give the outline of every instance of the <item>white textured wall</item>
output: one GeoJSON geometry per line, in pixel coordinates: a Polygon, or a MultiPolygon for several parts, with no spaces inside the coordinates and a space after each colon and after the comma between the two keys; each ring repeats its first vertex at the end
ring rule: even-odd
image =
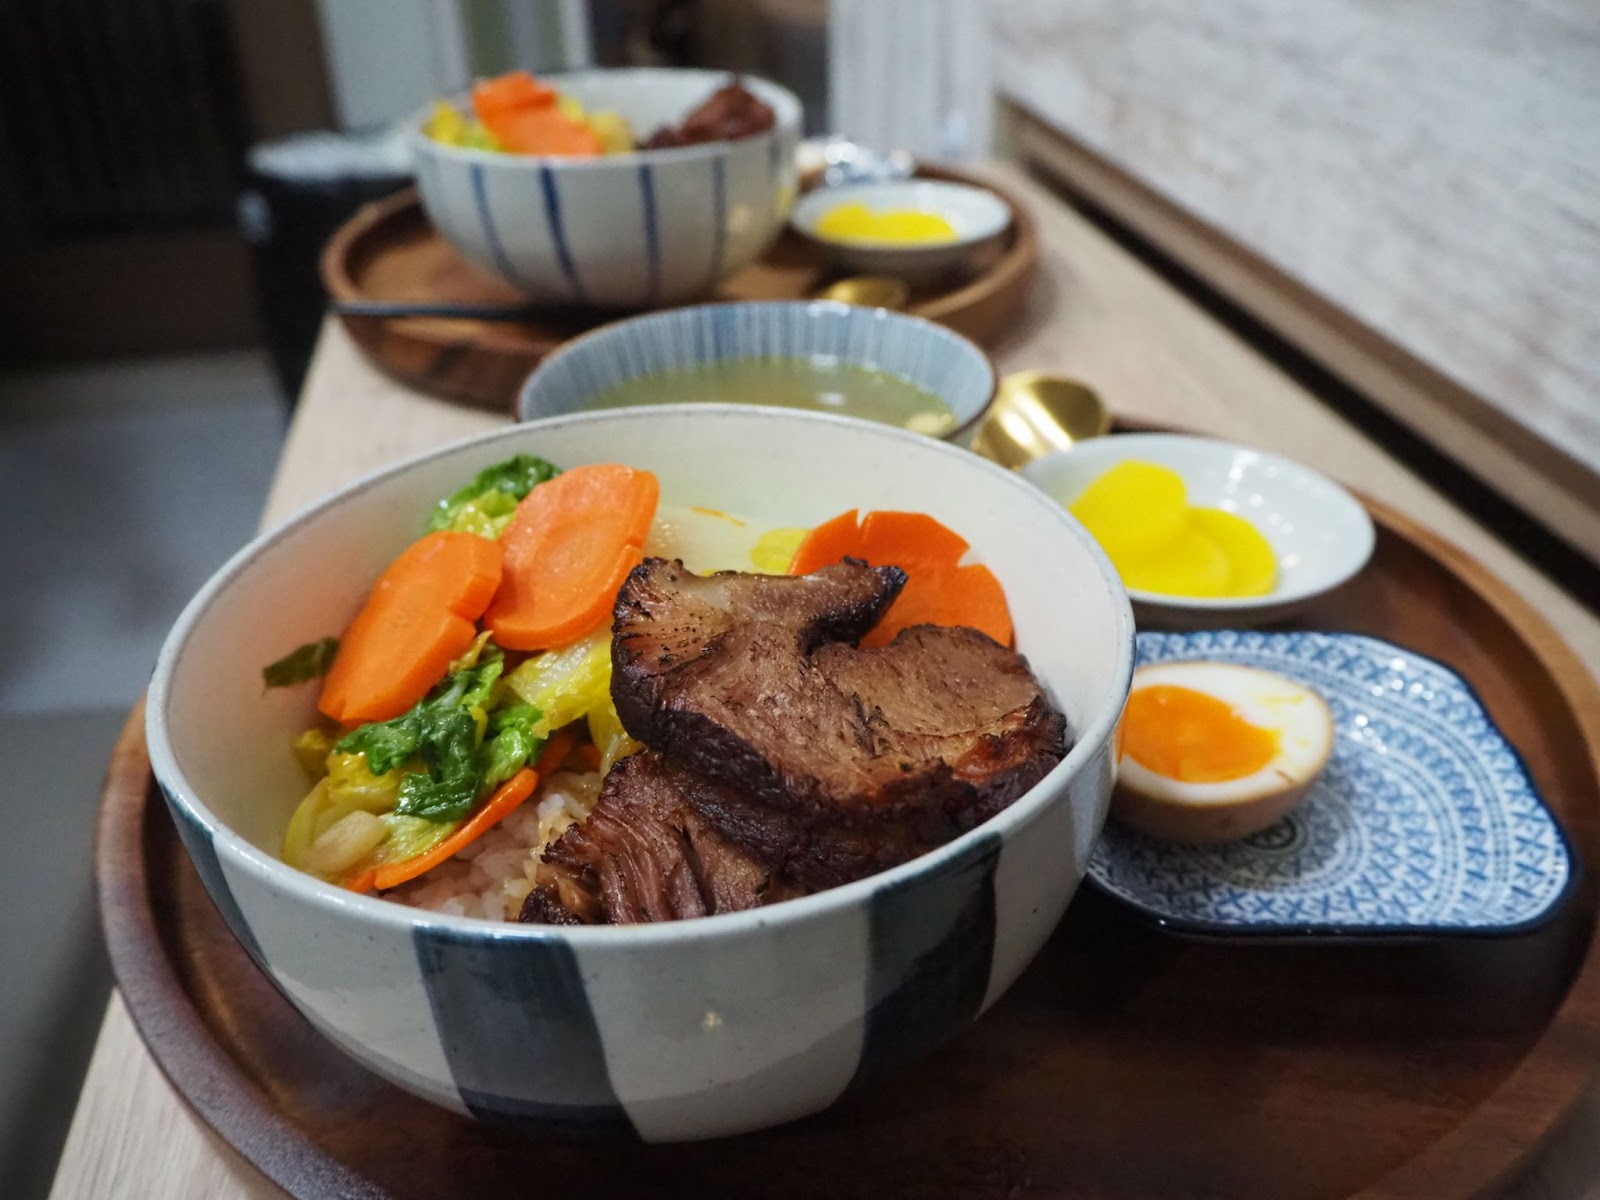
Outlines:
{"type": "Polygon", "coordinates": [[[539,71],[582,65],[590,60],[585,0],[317,0],[339,124],[348,131],[386,125],[418,109],[431,98],[464,88],[473,77],[519,66],[539,71]]]}
{"type": "Polygon", "coordinates": [[[1056,125],[1600,472],[1600,0],[988,0],[996,46],[996,82],[1002,93],[1056,125]]]}
{"type": "Polygon", "coordinates": [[[946,161],[970,161],[987,155],[993,139],[993,96],[985,0],[831,0],[829,28],[829,100],[833,131],[882,149],[906,149],[919,156],[946,161]]]}
{"type": "Polygon", "coordinates": [[[357,130],[382,126],[416,109],[446,86],[442,52],[450,45],[439,36],[439,18],[453,15],[453,0],[318,0],[318,9],[338,121],[343,129],[357,130]]]}

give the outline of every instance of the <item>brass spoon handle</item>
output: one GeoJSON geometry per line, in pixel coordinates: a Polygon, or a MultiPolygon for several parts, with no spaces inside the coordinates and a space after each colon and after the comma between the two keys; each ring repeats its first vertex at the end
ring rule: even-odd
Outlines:
{"type": "Polygon", "coordinates": [[[973,451],[1014,470],[1037,458],[1089,438],[1104,436],[1111,428],[1111,413],[1096,392],[1078,381],[1042,372],[1033,371],[1011,374],[1002,379],[996,398],[973,439],[973,451]]]}
{"type": "Polygon", "coordinates": [[[840,302],[858,306],[880,308],[898,311],[906,307],[909,300],[909,288],[902,280],[889,276],[854,276],[838,280],[816,293],[816,298],[840,302]]]}

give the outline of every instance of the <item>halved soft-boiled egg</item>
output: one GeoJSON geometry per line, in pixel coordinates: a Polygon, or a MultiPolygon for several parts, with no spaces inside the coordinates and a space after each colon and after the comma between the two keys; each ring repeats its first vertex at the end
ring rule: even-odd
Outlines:
{"type": "Polygon", "coordinates": [[[1221,662],[1187,661],[1149,665],[1136,671],[1120,729],[1121,755],[1111,812],[1119,821],[1156,837],[1187,842],[1219,842],[1246,836],[1274,824],[1300,802],[1328,761],[1334,742],[1334,722],[1326,702],[1307,685],[1273,672],[1221,662]]]}

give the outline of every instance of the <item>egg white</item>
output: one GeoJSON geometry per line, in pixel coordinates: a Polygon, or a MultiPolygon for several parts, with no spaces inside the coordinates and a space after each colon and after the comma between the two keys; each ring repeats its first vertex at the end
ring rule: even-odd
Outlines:
{"type": "Polygon", "coordinates": [[[1321,696],[1305,685],[1273,672],[1226,663],[1193,661],[1156,664],[1135,671],[1131,692],[1157,685],[1179,686],[1209,695],[1229,705],[1245,722],[1277,734],[1279,746],[1272,758],[1257,771],[1235,779],[1212,782],[1186,782],[1162,775],[1124,753],[1120,759],[1113,811],[1119,819],[1156,836],[1195,841],[1220,841],[1245,836],[1273,824],[1302,799],[1331,756],[1335,731],[1331,713],[1321,696]]]}

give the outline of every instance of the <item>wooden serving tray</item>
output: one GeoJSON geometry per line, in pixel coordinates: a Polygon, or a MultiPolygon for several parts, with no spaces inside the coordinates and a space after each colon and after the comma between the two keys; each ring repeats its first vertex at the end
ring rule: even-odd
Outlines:
{"type": "MultiPolygon", "coordinates": [[[[826,1113],[774,1130],[711,1143],[670,1146],[528,1137],[436,1110],[372,1076],[315,1033],[250,962],[223,925],[182,849],[150,775],[137,711],[116,750],[99,823],[96,867],[107,945],[126,1004],[157,1061],[199,1116],[268,1176],[298,1197],[424,1198],[510,1194],[736,1197],[1257,1197],[1288,1200],[1353,1196],[1442,1200],[1479,1194],[1504,1180],[1566,1114],[1592,1078],[1600,1049],[1600,955],[1594,943],[1597,895],[1590,876],[1554,922],[1525,937],[1386,944],[1197,944],[1163,936],[1084,888],[1035,962],[989,1013],[938,1051],[849,1095],[826,1113]]],[[[1472,684],[1527,763],[1583,860],[1600,862],[1600,691],[1573,654],[1535,611],[1466,555],[1398,514],[1372,504],[1379,531],[1376,555],[1361,579],[1305,618],[1306,626],[1372,633],[1450,663],[1472,684]]]]}
{"type": "MultiPolygon", "coordinates": [[[[383,372],[416,389],[465,404],[510,412],[521,383],[542,358],[569,339],[628,313],[554,306],[527,322],[494,322],[430,317],[385,318],[343,315],[340,320],[369,359],[383,372]]],[[[476,270],[455,252],[430,226],[413,188],[367,206],[340,228],[325,247],[319,269],[331,300],[513,305],[524,297],[476,270]]],[[[1020,201],[984,179],[953,169],[923,166],[919,176],[983,186],[1001,196],[1012,209],[1013,221],[998,252],[963,282],[913,293],[907,311],[943,324],[985,345],[1012,326],[1027,301],[1038,252],[1034,223],[1020,201]]],[[[810,243],[787,231],[766,255],[728,278],[709,301],[805,299],[836,278],[810,243]]]]}

